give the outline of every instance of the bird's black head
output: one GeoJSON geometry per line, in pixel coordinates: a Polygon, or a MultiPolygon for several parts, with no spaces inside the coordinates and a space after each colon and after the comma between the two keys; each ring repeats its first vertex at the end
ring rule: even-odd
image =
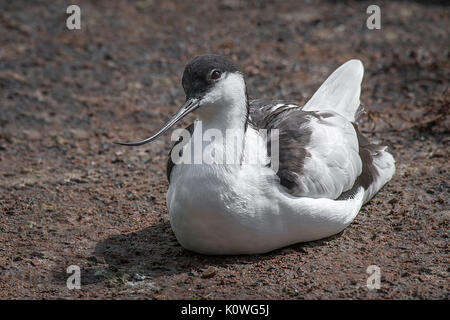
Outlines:
{"type": "Polygon", "coordinates": [[[172,118],[155,134],[141,141],[125,143],[117,143],[130,146],[138,146],[152,141],[165,132],[177,122],[193,111],[204,106],[201,110],[204,112],[214,113],[224,105],[228,106],[237,104],[246,106],[246,90],[244,78],[238,66],[230,59],[224,56],[216,55],[203,55],[195,58],[190,61],[185,68],[182,79],[182,83],[186,96],[186,101],[172,118]]]}
{"type": "Polygon", "coordinates": [[[194,58],[186,65],[182,79],[182,83],[187,99],[194,98],[200,98],[220,80],[225,73],[230,72],[239,72],[240,70],[237,64],[235,64],[232,60],[225,56],[217,55],[202,55],[194,58]]]}

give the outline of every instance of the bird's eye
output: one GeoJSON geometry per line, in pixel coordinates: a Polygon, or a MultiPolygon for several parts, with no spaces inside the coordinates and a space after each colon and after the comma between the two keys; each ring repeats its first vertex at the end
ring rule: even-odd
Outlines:
{"type": "Polygon", "coordinates": [[[214,80],[216,80],[220,78],[221,76],[221,72],[218,70],[213,70],[211,73],[210,78],[214,80]]]}

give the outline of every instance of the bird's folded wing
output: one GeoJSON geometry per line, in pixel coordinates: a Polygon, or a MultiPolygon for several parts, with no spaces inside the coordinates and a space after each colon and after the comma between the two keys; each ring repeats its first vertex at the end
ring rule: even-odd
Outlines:
{"type": "Polygon", "coordinates": [[[277,102],[270,104],[257,100],[250,103],[250,115],[255,126],[262,129],[267,129],[271,135],[276,134],[279,148],[277,158],[272,157],[272,161],[278,161],[278,169],[277,174],[280,178],[280,182],[292,195],[316,198],[323,198],[336,199],[344,192],[352,188],[357,178],[361,174],[362,166],[359,152],[357,135],[351,122],[335,112],[331,111],[304,111],[299,107],[292,104],[277,102]]]}

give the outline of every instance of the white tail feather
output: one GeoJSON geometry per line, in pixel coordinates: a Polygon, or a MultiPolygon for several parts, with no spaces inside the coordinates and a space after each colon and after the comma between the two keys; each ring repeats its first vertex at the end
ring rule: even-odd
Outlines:
{"type": "Polygon", "coordinates": [[[303,108],[303,110],[308,111],[331,110],[336,112],[344,117],[349,121],[354,122],[357,113],[360,106],[360,100],[361,84],[364,72],[364,68],[362,62],[356,59],[352,59],[342,65],[331,74],[306,104],[303,108]]]}

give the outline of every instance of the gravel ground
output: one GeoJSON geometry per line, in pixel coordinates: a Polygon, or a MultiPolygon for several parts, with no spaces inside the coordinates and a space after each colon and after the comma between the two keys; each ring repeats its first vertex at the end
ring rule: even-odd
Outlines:
{"type": "Polygon", "coordinates": [[[331,299],[449,299],[449,127],[450,29],[449,8],[444,1],[377,1],[382,11],[382,30],[368,30],[366,9],[374,1],[241,1],[237,0],[209,1],[77,1],[81,9],[82,30],[68,31],[65,25],[67,1],[0,1],[0,298],[50,299],[57,298],[84,299],[98,298],[165,299],[331,299]],[[203,53],[227,54],[237,61],[245,71],[250,97],[288,99],[303,104],[333,70],[348,59],[361,58],[366,68],[361,97],[367,111],[360,120],[363,132],[374,141],[387,144],[397,160],[397,172],[393,179],[360,213],[353,223],[339,235],[319,241],[296,245],[263,255],[214,257],[195,254],[180,247],[170,227],[165,200],[167,186],[165,166],[170,144],[170,134],[141,148],[125,148],[111,144],[115,140],[125,141],[143,137],[159,128],[185,100],[180,78],[185,64],[190,58],[203,53]],[[81,291],[66,288],[66,267],[77,264],[81,269],[81,291]],[[381,289],[369,290],[366,286],[368,265],[378,265],[381,272],[381,289]]]}

